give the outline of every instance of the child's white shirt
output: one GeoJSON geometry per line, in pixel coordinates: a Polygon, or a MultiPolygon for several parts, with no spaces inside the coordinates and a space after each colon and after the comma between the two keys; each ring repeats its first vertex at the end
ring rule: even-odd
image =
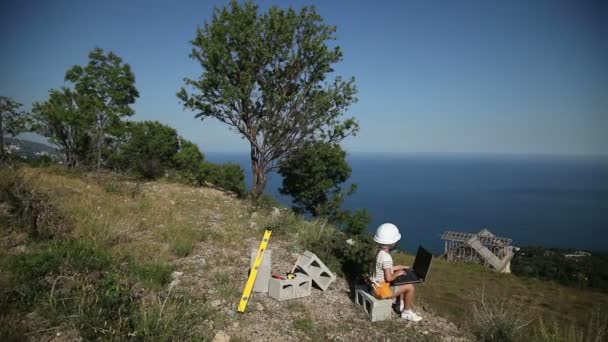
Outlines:
{"type": "Polygon", "coordinates": [[[385,281],[384,274],[384,269],[389,269],[392,273],[393,267],[393,260],[390,254],[384,250],[380,250],[377,256],[376,261],[375,273],[372,279],[379,283],[385,281]]]}

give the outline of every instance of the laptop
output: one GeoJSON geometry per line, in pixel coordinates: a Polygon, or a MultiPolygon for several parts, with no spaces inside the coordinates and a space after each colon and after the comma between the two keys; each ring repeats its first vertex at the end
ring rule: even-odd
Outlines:
{"type": "Polygon", "coordinates": [[[427,278],[430,267],[432,261],[433,255],[421,246],[419,246],[414,262],[413,267],[406,270],[406,274],[399,276],[391,282],[392,287],[393,286],[416,283],[420,283],[425,282],[426,278],[427,278]]]}

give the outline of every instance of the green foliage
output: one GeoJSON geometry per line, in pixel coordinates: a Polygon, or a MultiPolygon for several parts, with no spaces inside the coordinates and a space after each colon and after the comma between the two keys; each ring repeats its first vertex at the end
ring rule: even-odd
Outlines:
{"type": "Polygon", "coordinates": [[[471,324],[472,324],[472,331],[478,341],[491,342],[501,342],[520,341],[522,337],[522,329],[531,322],[525,322],[521,310],[512,306],[506,299],[503,301],[488,301],[483,298],[483,292],[480,304],[474,306],[471,324]]]}
{"type": "Polygon", "coordinates": [[[162,262],[150,262],[146,263],[138,264],[137,263],[132,266],[131,269],[136,278],[147,288],[158,289],[167,284],[168,284],[171,279],[171,274],[173,270],[172,266],[170,264],[162,262]]]}
{"type": "Polygon", "coordinates": [[[94,118],[94,126],[91,131],[97,150],[97,168],[101,167],[102,149],[106,143],[107,137],[116,127],[120,126],[122,118],[133,115],[133,111],[130,107],[135,101],[139,94],[135,86],[135,78],[129,64],[123,64],[122,59],[112,52],[105,54],[101,48],[96,48],[89,53],[89,62],[85,67],[76,65],[69,69],[66,73],[65,80],[73,83],[76,91],[79,95],[87,98],[89,111],[94,118]]]}
{"type": "Polygon", "coordinates": [[[95,119],[91,112],[91,99],[67,88],[63,88],[59,91],[55,90],[51,90],[47,101],[42,103],[34,103],[33,108],[34,129],[40,134],[48,138],[50,142],[60,147],[64,154],[65,160],[65,164],[69,167],[75,167],[87,161],[91,147],[91,139],[90,132],[95,119]]]}
{"type": "Polygon", "coordinates": [[[253,201],[253,203],[256,207],[261,208],[267,210],[269,210],[273,208],[282,208],[285,206],[282,204],[271,195],[266,193],[264,193],[258,198],[253,201]]]}
{"type": "Polygon", "coordinates": [[[293,152],[288,158],[281,163],[278,171],[284,179],[280,191],[283,195],[290,195],[293,199],[294,209],[301,213],[307,211],[314,216],[336,217],[340,209],[345,195],[351,194],[355,187],[351,185],[351,190],[345,193],[339,186],[351,176],[351,169],[346,160],[346,152],[337,144],[321,142],[313,142],[293,152]]]}
{"type": "Polygon", "coordinates": [[[6,96],[0,96],[0,157],[5,156],[4,141],[4,136],[15,136],[27,130],[31,122],[29,114],[18,109],[23,105],[6,96]]]}
{"type": "Polygon", "coordinates": [[[145,121],[141,122],[129,122],[126,126],[126,136],[122,154],[122,165],[128,170],[133,170],[146,179],[154,179],[162,176],[165,171],[173,167],[174,157],[178,153],[179,145],[178,136],[176,130],[168,126],[155,121],[145,121]]]}
{"type": "Polygon", "coordinates": [[[245,184],[245,179],[244,172],[240,165],[231,163],[220,164],[202,163],[200,171],[202,175],[201,177],[222,189],[233,192],[242,198],[246,191],[245,184]]]}
{"type": "Polygon", "coordinates": [[[330,269],[335,270],[338,274],[343,275],[350,284],[358,282],[365,274],[369,273],[375,259],[376,245],[369,234],[351,235],[330,226],[318,234],[308,236],[304,243],[304,247],[314,253],[326,263],[330,269]]]}
{"type": "Polygon", "coordinates": [[[311,331],[314,327],[314,325],[313,321],[308,318],[298,318],[300,319],[296,319],[293,321],[293,325],[295,329],[303,331],[303,332],[307,332],[311,331]]]}
{"type": "Polygon", "coordinates": [[[371,215],[367,210],[363,209],[364,210],[357,210],[353,212],[346,210],[338,213],[336,219],[335,218],[336,225],[346,232],[347,234],[354,235],[361,235],[366,233],[369,225],[371,221],[371,215]]]}
{"type": "Polygon", "coordinates": [[[33,304],[47,291],[51,288],[52,282],[42,281],[46,278],[53,279],[65,274],[75,274],[83,272],[91,272],[104,270],[111,262],[111,256],[90,243],[76,240],[62,240],[48,244],[47,248],[31,253],[12,256],[9,260],[7,268],[11,277],[15,295],[10,298],[18,303],[28,306],[33,304]]]}
{"type": "Polygon", "coordinates": [[[328,81],[327,76],[334,71],[332,66],[342,60],[342,50],[337,46],[329,47],[329,42],[335,39],[335,27],[324,24],[322,18],[313,7],[304,7],[298,13],[292,9],[285,10],[274,6],[264,13],[259,13],[258,6],[249,0],[243,4],[233,0],[229,6],[215,10],[211,21],[198,30],[195,38],[191,42],[193,47],[190,57],[198,61],[203,69],[201,77],[185,80],[186,86],[193,88],[196,93],[188,93],[184,87],[177,94],[187,108],[194,110],[197,118],[214,118],[231,127],[250,142],[252,166],[254,174],[253,196],[257,198],[262,194],[267,180],[267,174],[275,168],[274,162],[285,157],[308,140],[317,139],[336,142],[356,132],[358,127],[354,119],[340,121],[340,117],[355,100],[356,90],[353,79],[345,81],[339,75],[328,81]]]}
{"type": "Polygon", "coordinates": [[[293,198],[294,210],[301,213],[307,211],[315,217],[325,217],[349,235],[357,235],[364,234],[371,220],[371,216],[366,210],[348,211],[342,211],[341,207],[345,197],[353,193],[356,189],[356,184],[351,184],[348,191],[343,191],[340,185],[348,180],[351,174],[351,169],[346,160],[346,152],[337,144],[322,142],[312,142],[297,150],[281,163],[279,171],[283,178],[282,186],[280,192],[293,198]]]}
{"type": "Polygon", "coordinates": [[[214,287],[217,291],[218,296],[222,299],[226,301],[232,301],[237,298],[239,294],[239,290],[230,278],[230,274],[224,271],[220,271],[214,274],[214,287]]]}
{"type": "Polygon", "coordinates": [[[180,294],[174,295],[170,292],[164,296],[158,298],[152,304],[142,308],[136,318],[134,339],[144,341],[207,341],[210,332],[200,327],[205,326],[204,322],[214,318],[212,311],[208,306],[201,302],[180,294]]]}
{"type": "Polygon", "coordinates": [[[179,138],[180,142],[180,147],[178,152],[173,157],[173,161],[178,172],[183,179],[190,183],[194,183],[202,186],[205,180],[200,171],[201,165],[205,160],[204,156],[196,144],[182,138],[179,138]]]}
{"type": "Polygon", "coordinates": [[[166,238],[170,245],[172,252],[179,257],[184,257],[189,255],[197,242],[202,241],[205,237],[200,229],[196,229],[193,227],[186,225],[171,225],[166,233],[166,238]]]}
{"type": "Polygon", "coordinates": [[[564,285],[579,288],[590,288],[608,292],[608,255],[604,253],[593,253],[589,256],[585,256],[568,258],[564,255],[573,253],[576,250],[570,249],[563,249],[547,248],[530,246],[521,248],[516,254],[511,263],[511,268],[513,273],[520,276],[529,276],[539,278],[545,280],[551,280],[556,281],[564,285]]]}

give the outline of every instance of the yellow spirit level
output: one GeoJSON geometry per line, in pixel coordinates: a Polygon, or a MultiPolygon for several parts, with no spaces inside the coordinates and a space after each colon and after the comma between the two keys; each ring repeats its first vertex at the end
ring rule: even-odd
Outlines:
{"type": "Polygon", "coordinates": [[[257,277],[258,271],[263,259],[264,254],[271,235],[271,229],[267,228],[265,231],[262,241],[260,244],[255,260],[250,273],[238,307],[238,312],[243,313],[247,306],[255,281],[257,277]]]}

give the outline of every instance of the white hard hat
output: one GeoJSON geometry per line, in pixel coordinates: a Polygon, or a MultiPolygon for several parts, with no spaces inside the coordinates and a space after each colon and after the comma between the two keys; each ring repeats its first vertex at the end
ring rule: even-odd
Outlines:
{"type": "Polygon", "coordinates": [[[388,223],[384,223],[377,228],[376,233],[374,237],[374,241],[380,244],[385,244],[387,245],[395,243],[401,239],[401,235],[398,229],[394,224],[388,223]]]}

